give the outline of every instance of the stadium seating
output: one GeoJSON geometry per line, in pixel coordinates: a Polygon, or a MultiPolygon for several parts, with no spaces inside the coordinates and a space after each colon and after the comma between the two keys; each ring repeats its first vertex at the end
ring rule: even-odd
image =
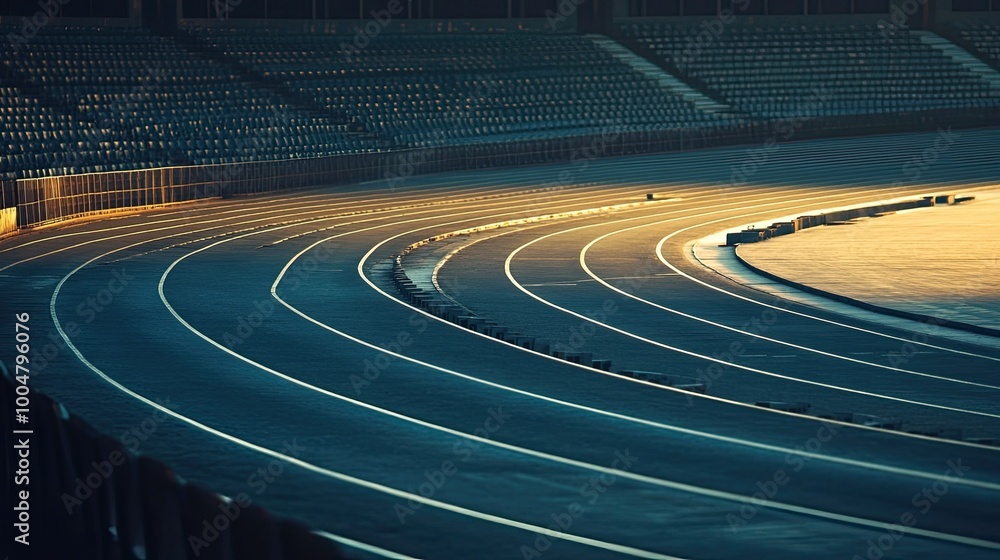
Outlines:
{"type": "Polygon", "coordinates": [[[622,31],[628,36],[651,47],[657,54],[671,61],[686,76],[704,83],[712,95],[753,117],[771,118],[889,113],[926,110],[971,108],[1000,105],[1000,100],[990,94],[990,85],[975,74],[904,29],[882,31],[877,25],[810,26],[800,25],[753,26],[732,24],[717,35],[710,34],[702,26],[635,22],[623,24],[622,31]]]}
{"type": "Polygon", "coordinates": [[[25,177],[180,165],[298,158],[375,150],[377,144],[366,135],[349,132],[348,125],[288,104],[266,90],[247,83],[220,64],[192,55],[170,40],[141,31],[93,28],[46,28],[15,52],[11,45],[2,43],[10,81],[22,87],[2,87],[2,111],[12,113],[3,132],[9,155],[0,162],[0,173],[22,170],[25,177]],[[39,96],[26,95],[22,88],[36,90],[39,96]]]}
{"type": "Polygon", "coordinates": [[[1000,68],[1000,26],[984,24],[982,25],[964,26],[959,32],[965,43],[975,50],[995,68],[1000,68]]]}
{"type": "MultiPolygon", "coordinates": [[[[733,24],[705,43],[701,26],[647,22],[622,24],[625,34],[671,60],[685,79],[728,108],[720,113],[611,53],[592,37],[565,33],[508,32],[381,34],[359,49],[344,35],[252,29],[202,28],[165,38],[137,28],[46,26],[25,44],[0,43],[0,180],[175,166],[282,160],[416,148],[548,140],[614,133],[658,134],[667,131],[694,131],[693,136],[740,129],[771,118],[878,114],[939,109],[971,109],[1000,105],[986,81],[905,29],[884,33],[875,26],[750,26],[733,24]]],[[[969,27],[969,39],[996,57],[997,28],[969,27]]]]}
{"type": "Polygon", "coordinates": [[[603,51],[585,36],[547,34],[379,35],[363,49],[356,49],[339,36],[308,34],[267,33],[212,29],[197,31],[198,40],[222,51],[228,58],[265,77],[277,79],[291,89],[311,97],[320,106],[358,116],[370,129],[380,131],[397,146],[419,146],[549,137],[617,131],[644,130],[726,124],[727,120],[703,111],[603,51]]]}

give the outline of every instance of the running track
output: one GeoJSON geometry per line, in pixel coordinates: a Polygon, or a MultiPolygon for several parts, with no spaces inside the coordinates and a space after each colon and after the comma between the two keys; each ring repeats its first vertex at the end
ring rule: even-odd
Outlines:
{"type": "Polygon", "coordinates": [[[932,338],[778,301],[712,273],[692,259],[685,244],[720,229],[812,209],[942,192],[975,193],[999,182],[998,131],[965,131],[914,183],[892,187],[914,156],[935,143],[930,134],[783,144],[758,165],[746,185],[731,185],[732,169],[750,158],[743,148],[413,178],[393,192],[380,182],[235,201],[216,201],[32,232],[0,242],[1,316],[29,311],[35,335],[63,347],[37,368],[33,383],[109,434],[120,434],[152,417],[162,418],[139,449],[174,466],[180,475],[230,496],[243,492],[275,513],[300,518],[363,555],[430,558],[736,558],[865,557],[874,542],[886,558],[997,558],[1000,539],[1000,448],[835,423],[753,407],[754,400],[806,401],[817,411],[863,412],[1000,438],[1000,349],[932,338]],[[633,381],[516,348],[417,311],[397,298],[389,277],[390,258],[412,242],[454,231],[508,220],[632,203],[628,208],[499,229],[428,245],[409,256],[412,263],[434,269],[443,290],[462,304],[522,332],[560,342],[584,332],[582,350],[613,361],[613,367],[662,371],[694,377],[716,364],[707,398],[633,381]],[[277,460],[282,472],[262,489],[248,478],[277,460]],[[904,533],[885,528],[912,520],[904,533]]]}

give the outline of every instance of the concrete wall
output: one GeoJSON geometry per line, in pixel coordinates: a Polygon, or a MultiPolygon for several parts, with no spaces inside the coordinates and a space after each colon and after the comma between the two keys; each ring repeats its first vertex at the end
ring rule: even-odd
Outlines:
{"type": "Polygon", "coordinates": [[[927,0],[933,2],[932,7],[935,13],[935,22],[940,23],[971,24],[984,24],[1000,25],[1000,11],[984,12],[952,12],[952,0],[927,0]]]}
{"type": "MultiPolygon", "coordinates": [[[[872,14],[850,15],[806,16],[768,16],[742,15],[736,14],[732,25],[741,26],[776,25],[874,25],[881,19],[886,19],[885,15],[872,14]]],[[[716,19],[720,16],[674,16],[672,17],[628,17],[616,18],[616,23],[647,23],[660,22],[675,25],[681,24],[696,25],[703,21],[711,21],[716,19]]]]}
{"type": "Polygon", "coordinates": [[[556,22],[554,29],[547,18],[505,19],[466,19],[442,20],[394,18],[381,23],[373,19],[361,20],[285,20],[196,18],[180,20],[177,25],[181,28],[276,29],[299,33],[314,33],[352,36],[363,30],[368,37],[383,33],[501,32],[538,31],[576,32],[576,14],[574,13],[556,22]]]}

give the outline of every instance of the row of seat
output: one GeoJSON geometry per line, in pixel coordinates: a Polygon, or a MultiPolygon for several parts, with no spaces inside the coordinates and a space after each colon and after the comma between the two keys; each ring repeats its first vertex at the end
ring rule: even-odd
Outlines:
{"type": "Polygon", "coordinates": [[[991,62],[995,68],[1000,68],[1000,25],[995,25],[984,24],[980,25],[967,25],[960,29],[959,32],[966,43],[991,62]]]}
{"type": "MultiPolygon", "coordinates": [[[[60,113],[72,118],[42,120],[57,122],[45,128],[56,141],[43,145],[45,150],[64,145],[94,146],[106,141],[122,147],[117,149],[140,158],[157,158],[146,153],[146,145],[157,144],[176,161],[191,160],[189,141],[200,138],[216,142],[216,158],[232,162],[285,156],[283,143],[298,142],[301,151],[316,152],[316,146],[327,147],[327,155],[379,149],[377,140],[351,130],[349,121],[290,104],[271,91],[244,81],[231,67],[191,53],[173,40],[141,31],[131,32],[67,29],[49,26],[26,44],[5,64],[16,80],[39,91],[38,97],[17,92],[9,106],[26,106],[39,114],[60,113]],[[259,143],[253,153],[230,146],[227,142],[239,136],[268,138],[275,136],[285,140],[259,143]]],[[[84,170],[95,170],[120,164],[120,159],[110,154],[100,161],[85,160],[84,170]]],[[[8,127],[14,132],[25,131],[28,124],[16,118],[8,127]]],[[[0,56],[12,52],[13,45],[0,44],[0,56]]],[[[40,149],[39,144],[27,143],[22,150],[40,149]]]]}
{"type": "MultiPolygon", "coordinates": [[[[473,35],[380,35],[359,51],[344,36],[252,30],[199,29],[173,39],[135,31],[47,27],[6,62],[7,73],[37,93],[29,94],[0,79],[0,144],[19,145],[9,152],[27,157],[2,163],[4,170],[23,164],[33,152],[70,148],[90,152],[104,146],[118,154],[157,160],[240,162],[299,154],[328,155],[441,144],[470,143],[502,138],[554,137],[609,122],[634,131],[733,127],[752,119],[793,112],[819,87],[837,111],[890,112],[914,107],[955,108],[984,106],[992,100],[987,83],[907,32],[887,38],[877,26],[732,26],[693,56],[685,51],[702,30],[692,25],[626,24],[626,32],[659,49],[665,58],[687,57],[680,73],[705,85],[709,95],[732,106],[736,111],[721,113],[705,108],[616,57],[589,36],[535,33],[485,33],[473,35]],[[885,98],[885,103],[867,103],[872,98],[885,98]]],[[[86,161],[94,168],[123,163],[110,154],[102,161],[86,161]]],[[[0,43],[0,55],[9,54],[14,46],[0,43]]]]}
{"type": "Polygon", "coordinates": [[[659,86],[653,80],[614,58],[587,37],[536,34],[518,35],[490,34],[456,37],[389,35],[376,37],[360,54],[346,47],[342,37],[319,35],[218,33],[208,30],[194,34],[196,39],[244,65],[249,70],[278,80],[327,108],[355,115],[373,129],[387,131],[397,142],[422,144],[440,137],[437,129],[444,123],[459,128],[451,136],[473,138],[513,131],[550,130],[553,122],[569,127],[601,117],[637,124],[658,123],[665,128],[682,125],[698,126],[723,123],[723,118],[701,111],[685,98],[659,86]]]}
{"type": "Polygon", "coordinates": [[[833,98],[854,96],[856,103],[847,102],[837,110],[850,111],[852,107],[859,114],[908,110],[916,106],[927,108],[971,108],[1000,105],[1000,100],[988,81],[905,29],[888,34],[876,24],[818,27],[779,25],[772,27],[731,25],[708,41],[698,35],[704,31],[699,26],[625,23],[622,30],[678,68],[682,77],[704,84],[710,95],[753,117],[766,118],[799,111],[803,98],[813,89],[821,89],[833,98]],[[884,103],[867,103],[871,99],[883,99],[884,103]]]}

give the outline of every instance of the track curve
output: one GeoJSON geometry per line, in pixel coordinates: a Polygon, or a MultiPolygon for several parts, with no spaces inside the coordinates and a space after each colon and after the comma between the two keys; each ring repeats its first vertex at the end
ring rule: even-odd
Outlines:
{"type": "Polygon", "coordinates": [[[971,192],[1000,176],[1000,164],[988,156],[998,132],[967,132],[917,186],[887,187],[911,150],[935,139],[927,135],[786,144],[748,185],[726,185],[727,165],[744,157],[735,149],[415,178],[402,190],[371,184],[205,204],[39,231],[0,242],[4,313],[26,312],[50,322],[53,350],[38,370],[37,385],[110,434],[123,433],[157,409],[167,417],[139,450],[164,459],[186,477],[229,495],[252,491],[254,500],[280,514],[297,516],[323,531],[409,556],[431,558],[799,557],[817,552],[852,557],[888,534],[893,554],[908,557],[996,557],[1000,450],[980,445],[832,422],[748,406],[754,400],[804,400],[821,409],[865,411],[1000,436],[998,351],[951,341],[913,339],[913,334],[771,299],[708,272],[684,248],[707,229],[819,207],[950,189],[971,192]],[[399,300],[388,277],[393,255],[411,243],[465,228],[634,202],[621,210],[541,221],[426,247],[431,262],[445,292],[472,309],[556,342],[584,331],[582,346],[623,366],[685,373],[722,367],[705,397],[642,383],[513,347],[438,319],[399,300]],[[283,470],[259,492],[250,477],[274,460],[283,470]],[[888,365],[887,357],[908,342],[919,348],[904,364],[888,365]],[[572,186],[539,188],[565,171],[572,186]]]}

